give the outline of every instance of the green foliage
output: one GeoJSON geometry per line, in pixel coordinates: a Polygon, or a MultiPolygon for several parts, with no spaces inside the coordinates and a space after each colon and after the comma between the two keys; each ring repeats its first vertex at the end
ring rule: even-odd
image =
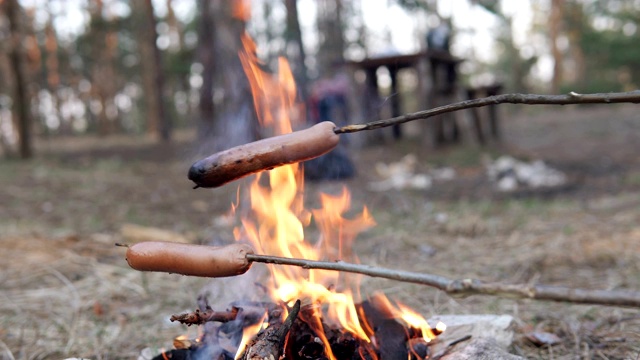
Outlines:
{"type": "Polygon", "coordinates": [[[640,33],[636,27],[640,21],[640,7],[635,2],[614,0],[603,2],[586,2],[573,0],[567,3],[568,11],[565,20],[566,31],[579,34],[577,46],[583,51],[585,60],[585,78],[580,80],[580,90],[584,92],[621,91],[637,88],[640,83],[640,48],[637,44],[640,40],[640,33]]]}

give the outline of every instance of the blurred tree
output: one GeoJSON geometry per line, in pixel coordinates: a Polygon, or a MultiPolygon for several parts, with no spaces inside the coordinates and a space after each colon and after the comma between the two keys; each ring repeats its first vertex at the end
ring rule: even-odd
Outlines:
{"type": "Polygon", "coordinates": [[[537,56],[532,56],[527,58],[523,58],[519,48],[514,40],[513,33],[513,17],[503,12],[498,0],[476,0],[472,1],[495,15],[499,22],[499,27],[496,32],[496,38],[499,48],[500,55],[497,62],[492,70],[498,74],[502,73],[507,91],[514,92],[528,92],[528,87],[525,80],[538,60],[537,56]]]}
{"type": "Polygon", "coordinates": [[[241,37],[244,32],[249,15],[246,1],[206,0],[198,0],[198,6],[200,17],[200,24],[198,40],[198,60],[203,66],[199,108],[200,112],[198,131],[200,142],[206,151],[215,151],[252,141],[257,137],[256,120],[249,84],[238,55],[242,46],[241,37]]]}
{"type": "Polygon", "coordinates": [[[563,79],[563,55],[561,50],[559,47],[559,43],[563,25],[563,0],[551,0],[551,12],[548,21],[548,30],[550,46],[554,64],[552,77],[551,88],[551,93],[559,93],[561,83],[563,79]]]}
{"type": "Polygon", "coordinates": [[[13,116],[17,119],[17,125],[19,140],[19,156],[24,159],[32,157],[33,153],[32,138],[32,116],[29,109],[29,99],[27,87],[26,78],[23,67],[25,60],[24,53],[22,47],[23,41],[23,37],[21,29],[21,8],[17,0],[5,0],[6,13],[9,25],[11,40],[10,55],[9,55],[11,70],[14,77],[13,116]]]}
{"type": "Polygon", "coordinates": [[[172,48],[178,51],[183,47],[184,43],[184,32],[176,16],[175,12],[173,8],[173,0],[166,0],[165,5],[167,9],[166,22],[169,28],[170,40],[170,49],[172,48]]]}
{"type": "Polygon", "coordinates": [[[206,141],[212,134],[214,130],[215,114],[215,106],[213,97],[214,85],[215,61],[214,51],[215,29],[215,25],[213,15],[212,4],[210,0],[198,0],[198,8],[200,16],[199,20],[198,43],[198,59],[202,67],[202,82],[199,101],[199,111],[198,136],[201,141],[206,141]]]}
{"type": "Polygon", "coordinates": [[[170,140],[171,130],[171,122],[165,108],[164,91],[165,76],[162,64],[162,56],[160,50],[157,45],[158,36],[156,28],[157,24],[154,13],[153,2],[150,0],[133,1],[134,12],[138,13],[139,17],[144,20],[138,30],[138,42],[140,51],[141,67],[146,106],[147,132],[156,135],[161,140],[166,142],[170,140]]]}
{"type": "Polygon", "coordinates": [[[291,64],[292,69],[302,100],[306,102],[308,95],[307,91],[309,83],[308,71],[306,65],[306,56],[298,14],[297,0],[285,0],[287,15],[287,24],[284,36],[286,44],[286,55],[291,64]]]}
{"type": "Polygon", "coordinates": [[[329,77],[333,76],[337,65],[342,64],[344,60],[344,55],[346,48],[346,44],[344,34],[343,4],[342,0],[320,0],[316,2],[317,6],[317,24],[319,39],[318,51],[316,54],[316,61],[318,65],[318,71],[322,77],[329,77]]]}
{"type": "Polygon", "coordinates": [[[563,21],[564,23],[564,30],[568,39],[570,55],[568,60],[572,61],[571,66],[567,67],[566,76],[565,78],[580,88],[584,87],[586,80],[585,76],[586,66],[586,61],[584,52],[581,45],[582,41],[582,36],[589,25],[588,20],[584,13],[581,2],[575,1],[566,1],[564,5],[565,9],[563,21]]]}
{"type": "Polygon", "coordinates": [[[115,105],[114,100],[117,91],[119,78],[116,69],[116,64],[118,53],[118,25],[111,14],[104,14],[104,5],[102,0],[91,0],[89,4],[90,22],[87,31],[82,39],[86,46],[83,56],[88,69],[91,83],[91,95],[94,100],[90,108],[97,114],[96,125],[98,134],[104,136],[114,132],[119,126],[119,113],[115,105]]]}
{"type": "Polygon", "coordinates": [[[568,22],[568,33],[579,32],[577,40],[584,57],[585,74],[590,75],[583,77],[585,82],[581,91],[614,91],[636,89],[640,86],[640,49],[637,45],[640,40],[640,32],[637,27],[640,22],[640,7],[634,2],[618,0],[612,0],[604,2],[589,2],[572,0],[571,22],[568,22]]]}

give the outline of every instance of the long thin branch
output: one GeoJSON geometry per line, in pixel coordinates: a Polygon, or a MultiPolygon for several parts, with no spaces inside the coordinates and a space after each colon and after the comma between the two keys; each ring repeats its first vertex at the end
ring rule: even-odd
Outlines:
{"type": "Polygon", "coordinates": [[[574,92],[564,95],[517,94],[504,94],[464,101],[446,105],[427,110],[407,114],[389,119],[379,120],[363,124],[356,124],[339,127],[334,130],[336,134],[357,132],[359,131],[376,129],[399,124],[415,120],[425,119],[442,114],[467,109],[492,105],[505,104],[551,105],[586,104],[631,103],[640,103],[640,90],[627,92],[611,93],[579,94],[574,92]]]}
{"type": "Polygon", "coordinates": [[[540,285],[518,284],[489,283],[474,279],[460,279],[454,280],[433,274],[417,273],[343,262],[342,261],[330,262],[252,254],[247,254],[247,260],[254,262],[269,263],[273,264],[298,266],[307,269],[319,269],[357,273],[370,276],[430,286],[456,296],[466,296],[478,294],[514,298],[525,298],[563,302],[633,307],[640,307],[640,292],[620,290],[592,290],[540,285]]]}

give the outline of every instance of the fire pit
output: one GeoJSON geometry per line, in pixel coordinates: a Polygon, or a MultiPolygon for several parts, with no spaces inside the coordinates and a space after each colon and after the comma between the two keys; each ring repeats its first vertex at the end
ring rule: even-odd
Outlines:
{"type": "Polygon", "coordinates": [[[444,324],[439,322],[435,328],[414,326],[394,315],[394,308],[384,296],[377,295],[357,306],[358,320],[364,332],[364,337],[340,326],[326,323],[323,319],[322,304],[297,301],[291,307],[281,304],[266,302],[235,302],[228,311],[216,312],[203,302],[203,308],[191,313],[175,315],[170,319],[189,325],[204,325],[202,335],[196,340],[175,339],[174,344],[176,349],[158,355],[155,359],[203,358],[224,360],[243,359],[277,359],[283,356],[288,359],[300,360],[323,359],[424,359],[430,355],[429,346],[434,338],[444,330],[444,324]]]}

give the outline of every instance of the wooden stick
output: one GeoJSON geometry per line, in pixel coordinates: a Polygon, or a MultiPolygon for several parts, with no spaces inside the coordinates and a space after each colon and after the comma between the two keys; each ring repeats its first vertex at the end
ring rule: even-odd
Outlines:
{"type": "Polygon", "coordinates": [[[541,285],[521,284],[488,283],[475,279],[460,279],[454,280],[434,274],[417,273],[343,262],[342,261],[330,262],[252,254],[247,254],[247,260],[254,262],[297,266],[307,269],[319,269],[357,273],[369,276],[419,284],[434,287],[451,295],[463,297],[478,294],[512,298],[525,298],[563,302],[632,307],[640,307],[640,292],[624,290],[593,290],[541,285]]]}
{"type": "Polygon", "coordinates": [[[371,130],[390,126],[400,124],[414,120],[425,119],[442,114],[467,109],[492,105],[505,104],[550,105],[589,104],[630,103],[640,103],[640,90],[630,91],[631,92],[609,93],[579,94],[574,92],[562,95],[518,94],[504,94],[464,101],[404,115],[388,119],[379,120],[363,124],[356,124],[339,127],[334,130],[335,134],[350,133],[366,130],[371,130]]]}

